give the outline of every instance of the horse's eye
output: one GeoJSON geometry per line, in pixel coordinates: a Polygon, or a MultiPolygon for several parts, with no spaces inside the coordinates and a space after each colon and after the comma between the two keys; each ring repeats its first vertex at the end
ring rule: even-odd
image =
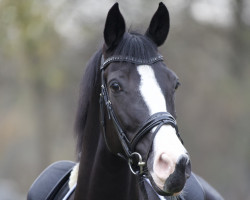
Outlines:
{"type": "Polygon", "coordinates": [[[120,87],[119,83],[115,82],[111,84],[110,87],[112,92],[117,93],[121,91],[122,91],[121,86],[120,87]]]}
{"type": "Polygon", "coordinates": [[[178,81],[176,84],[175,89],[175,90],[179,89],[177,88],[182,84],[178,81]]]}

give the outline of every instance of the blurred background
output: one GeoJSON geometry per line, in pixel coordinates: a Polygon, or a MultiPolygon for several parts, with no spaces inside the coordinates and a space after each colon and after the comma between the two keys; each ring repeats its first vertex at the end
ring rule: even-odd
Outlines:
{"type": "MultiPolygon", "coordinates": [[[[116,0],[103,1],[83,0],[42,0],[0,0],[0,200],[9,200],[26,199],[26,194],[31,184],[43,169],[53,162],[59,160],[75,160],[75,143],[73,127],[77,105],[80,81],[87,61],[90,57],[103,43],[102,33],[107,12],[116,0]]],[[[193,171],[202,176],[220,192],[226,200],[245,199],[250,200],[249,190],[250,186],[250,127],[250,0],[163,0],[169,9],[171,20],[171,27],[169,36],[165,44],[160,49],[169,68],[173,69],[179,77],[182,85],[176,95],[176,107],[179,127],[186,146],[191,156],[193,171]]],[[[152,16],[158,6],[158,2],[149,0],[120,0],[120,8],[127,22],[127,28],[145,32],[152,16]]]]}

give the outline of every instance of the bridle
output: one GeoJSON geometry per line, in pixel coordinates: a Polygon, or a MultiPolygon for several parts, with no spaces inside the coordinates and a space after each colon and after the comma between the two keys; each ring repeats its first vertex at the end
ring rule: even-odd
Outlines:
{"type": "Polygon", "coordinates": [[[112,107],[112,104],[109,98],[107,87],[105,82],[104,71],[108,67],[110,63],[117,62],[126,62],[138,65],[146,65],[153,64],[158,62],[163,61],[163,56],[159,55],[157,56],[146,60],[142,59],[138,59],[133,57],[121,56],[114,56],[107,58],[104,62],[104,57],[102,56],[101,64],[100,68],[101,74],[101,85],[100,102],[99,100],[100,106],[100,121],[103,128],[103,132],[107,148],[111,151],[107,141],[105,124],[104,107],[105,104],[107,111],[109,120],[112,120],[118,137],[124,151],[125,155],[120,152],[115,154],[127,160],[131,171],[137,175],[144,175],[144,168],[147,162],[142,160],[142,156],[137,152],[135,152],[136,146],[140,140],[154,128],[154,132],[151,134],[155,135],[163,125],[171,125],[176,129],[176,133],[181,142],[183,142],[178,131],[177,123],[174,117],[168,112],[162,112],[156,113],[150,116],[146,121],[139,129],[139,130],[136,134],[131,141],[127,138],[126,134],[122,128],[114,111],[112,107]]]}

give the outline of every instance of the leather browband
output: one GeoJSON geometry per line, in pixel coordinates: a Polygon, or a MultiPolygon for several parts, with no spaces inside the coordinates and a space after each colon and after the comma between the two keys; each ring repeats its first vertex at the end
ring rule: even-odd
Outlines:
{"type": "Polygon", "coordinates": [[[104,58],[102,56],[102,61],[103,61],[101,65],[100,70],[104,70],[110,63],[115,62],[126,62],[135,64],[139,65],[144,64],[151,64],[161,61],[163,61],[163,57],[162,55],[158,55],[158,56],[152,58],[145,60],[147,59],[137,59],[133,57],[125,56],[113,56],[108,58],[104,61],[103,62],[104,58]]]}

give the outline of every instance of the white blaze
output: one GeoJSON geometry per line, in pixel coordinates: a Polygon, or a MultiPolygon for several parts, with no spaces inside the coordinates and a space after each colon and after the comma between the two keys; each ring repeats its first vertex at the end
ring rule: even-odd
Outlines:
{"type": "MultiPolygon", "coordinates": [[[[154,157],[153,166],[153,170],[151,174],[155,182],[162,190],[164,185],[165,181],[168,177],[174,171],[175,165],[179,157],[187,152],[186,150],[179,140],[173,127],[169,125],[164,125],[157,133],[154,139],[153,145],[154,157]],[[164,160],[164,162],[161,161],[164,160]]],[[[167,112],[167,108],[166,103],[164,96],[155,76],[155,74],[151,66],[147,65],[141,65],[136,68],[140,76],[140,81],[139,90],[148,108],[150,115],[154,114],[158,112],[167,112]]]]}
{"type": "Polygon", "coordinates": [[[140,87],[140,91],[143,98],[150,112],[150,116],[151,115],[158,112],[165,112],[167,111],[165,99],[163,95],[160,87],[155,77],[155,75],[153,69],[148,65],[141,65],[137,67],[137,69],[141,77],[140,87]]]}

